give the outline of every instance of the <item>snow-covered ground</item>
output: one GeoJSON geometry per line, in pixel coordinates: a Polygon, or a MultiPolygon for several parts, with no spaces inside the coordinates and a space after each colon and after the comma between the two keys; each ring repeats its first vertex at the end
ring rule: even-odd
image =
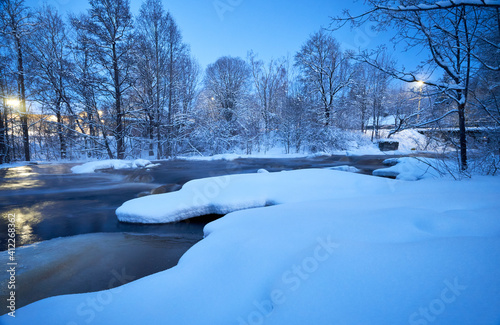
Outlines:
{"type": "MultiPolygon", "coordinates": [[[[178,159],[191,160],[232,160],[240,158],[296,158],[311,157],[325,155],[382,155],[386,154],[389,155],[408,154],[421,151],[432,152],[437,152],[442,153],[445,149],[440,144],[434,141],[430,141],[427,137],[414,130],[403,130],[391,136],[390,140],[399,141],[399,149],[394,151],[381,151],[376,143],[370,141],[370,130],[365,134],[355,133],[365,141],[351,141],[347,146],[347,150],[336,150],[329,152],[324,152],[310,153],[306,152],[286,154],[284,148],[279,146],[271,148],[270,150],[251,154],[246,154],[242,152],[219,154],[211,156],[179,156],[178,159]]],[[[386,139],[390,130],[379,130],[382,140],[386,139]]]]}
{"type": "Polygon", "coordinates": [[[324,169],[220,177],[186,184],[182,191],[156,196],[166,216],[179,209],[179,203],[171,198],[189,203],[183,213],[193,215],[211,209],[236,209],[268,204],[276,205],[233,212],[205,226],[205,238],[189,250],[175,267],[114,289],[99,292],[48,298],[17,310],[15,319],[7,315],[0,318],[1,324],[177,324],[249,324],[349,324],[394,325],[409,324],[461,324],[494,325],[500,323],[500,202],[500,177],[478,177],[461,181],[445,179],[426,179],[410,182],[324,169]],[[200,206],[193,203],[194,189],[198,188],[200,206]]]}
{"type": "Polygon", "coordinates": [[[107,160],[103,160],[88,162],[81,165],[78,165],[71,168],[71,171],[78,174],[83,173],[92,173],[100,169],[106,169],[110,168],[117,169],[142,168],[143,167],[148,168],[156,166],[148,160],[142,159],[128,160],[110,159],[107,160]]]}
{"type": "Polygon", "coordinates": [[[428,158],[403,157],[401,158],[392,158],[384,160],[385,164],[391,165],[390,167],[378,169],[372,172],[374,176],[395,177],[401,180],[413,181],[425,178],[437,178],[446,175],[446,169],[442,167],[448,165],[452,166],[452,163],[443,160],[428,158]]]}

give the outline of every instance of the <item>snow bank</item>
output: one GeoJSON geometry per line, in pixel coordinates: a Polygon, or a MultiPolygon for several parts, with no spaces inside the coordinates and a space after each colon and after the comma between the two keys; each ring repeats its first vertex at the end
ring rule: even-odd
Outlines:
{"type": "Polygon", "coordinates": [[[342,172],[323,169],[309,169],[268,173],[246,174],[231,175],[193,180],[184,184],[180,191],[133,199],[126,202],[116,210],[119,221],[137,223],[168,223],[203,215],[214,214],[225,214],[238,210],[286,203],[325,199],[335,197],[344,197],[360,190],[370,193],[375,195],[380,187],[387,187],[387,180],[368,176],[358,175],[356,179],[346,175],[342,172]]]}
{"type": "Polygon", "coordinates": [[[356,173],[360,172],[360,169],[356,168],[357,167],[346,165],[340,165],[342,166],[337,166],[325,168],[327,169],[340,171],[356,173]]]}
{"type": "Polygon", "coordinates": [[[245,158],[264,158],[268,159],[291,158],[299,158],[314,157],[319,155],[323,155],[324,153],[317,154],[295,153],[290,153],[288,154],[284,153],[284,148],[276,147],[266,152],[262,152],[253,154],[233,153],[218,154],[211,156],[180,156],[175,159],[185,160],[198,161],[203,161],[224,160],[231,161],[236,159],[245,158]]]}
{"type": "Polygon", "coordinates": [[[399,150],[407,152],[417,150],[424,150],[424,149],[429,141],[429,139],[424,135],[415,130],[407,129],[408,130],[403,130],[393,135],[393,136],[390,138],[399,142],[399,150]]]}
{"type": "Polygon", "coordinates": [[[20,162],[6,163],[0,164],[0,169],[8,168],[12,168],[28,166],[37,165],[46,165],[51,164],[51,162],[37,161],[32,161],[26,162],[28,161],[22,161],[20,162]]]}
{"type": "MultiPolygon", "coordinates": [[[[175,267],[117,288],[100,292],[49,298],[16,310],[16,318],[2,316],[0,323],[21,325],[42,324],[60,325],[77,324],[167,324],[186,325],[238,324],[242,325],[259,324],[277,325],[304,324],[328,325],[337,324],[369,324],[373,325],[430,324],[450,325],[465,324],[491,325],[500,323],[500,225],[498,194],[500,190],[500,178],[482,177],[461,182],[428,179],[418,182],[405,182],[334,171],[305,171],[301,173],[279,173],[300,182],[308,182],[304,177],[314,177],[322,189],[337,188],[317,201],[307,201],[235,212],[207,225],[205,229],[206,238],[190,249],[175,267]]],[[[290,187],[288,195],[304,197],[304,191],[297,193],[290,187]]],[[[256,179],[272,174],[251,174],[256,179]]]]}
{"type": "Polygon", "coordinates": [[[393,158],[384,160],[384,164],[393,165],[391,167],[374,170],[372,174],[376,176],[393,177],[402,180],[413,181],[428,178],[436,178],[444,175],[444,171],[440,171],[443,167],[444,163],[441,160],[429,158],[424,158],[405,157],[401,158],[393,158]]]}
{"type": "Polygon", "coordinates": [[[110,160],[104,160],[89,162],[82,165],[78,165],[71,168],[71,171],[78,174],[83,173],[92,173],[100,169],[105,169],[109,168],[118,169],[137,168],[146,167],[151,167],[155,166],[148,160],[143,159],[129,160],[123,160],[114,159],[110,160]]]}

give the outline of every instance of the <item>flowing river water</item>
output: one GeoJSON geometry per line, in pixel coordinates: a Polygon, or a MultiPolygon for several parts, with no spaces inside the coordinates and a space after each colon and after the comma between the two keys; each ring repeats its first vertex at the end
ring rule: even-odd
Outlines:
{"type": "MultiPolygon", "coordinates": [[[[75,164],[44,164],[0,169],[0,252],[0,268],[7,268],[8,258],[7,250],[9,218],[16,217],[16,307],[18,308],[38,300],[55,295],[96,291],[115,287],[137,279],[175,266],[182,254],[202,238],[204,224],[220,216],[207,216],[170,224],[144,225],[121,223],[116,218],[115,209],[124,202],[166,184],[183,184],[191,179],[238,173],[253,173],[262,168],[273,171],[350,165],[359,168],[361,173],[370,174],[375,169],[383,167],[382,161],[393,156],[324,156],[311,158],[272,159],[268,158],[251,158],[230,160],[196,161],[175,160],[159,162],[159,166],[150,169],[128,170],[108,170],[91,174],[72,174],[70,168],[75,164]]],[[[9,295],[8,284],[9,272],[0,272],[0,300],[5,302],[9,295]]],[[[9,312],[3,302],[0,306],[0,315],[9,312]]]]}

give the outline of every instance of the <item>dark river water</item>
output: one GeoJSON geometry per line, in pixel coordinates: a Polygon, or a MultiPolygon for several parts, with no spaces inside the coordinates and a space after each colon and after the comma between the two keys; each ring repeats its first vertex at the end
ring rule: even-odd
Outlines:
{"type": "MultiPolygon", "coordinates": [[[[208,216],[171,224],[155,225],[142,225],[119,223],[114,210],[124,202],[166,184],[183,184],[192,179],[236,173],[253,173],[262,168],[272,171],[351,165],[360,169],[362,173],[370,174],[375,169],[383,167],[382,161],[393,156],[330,156],[326,157],[280,159],[247,159],[204,161],[160,161],[160,166],[147,170],[110,170],[89,174],[72,174],[70,168],[75,164],[44,164],[0,169],[0,252],[0,263],[6,266],[8,257],[7,251],[9,217],[16,216],[16,260],[19,264],[16,283],[17,308],[43,298],[56,295],[94,291],[111,288],[175,266],[183,253],[202,238],[204,225],[219,216],[208,216]]],[[[0,273],[0,298],[3,302],[7,297],[6,274],[0,273]]],[[[5,304],[0,304],[0,314],[6,313],[5,304]]]]}

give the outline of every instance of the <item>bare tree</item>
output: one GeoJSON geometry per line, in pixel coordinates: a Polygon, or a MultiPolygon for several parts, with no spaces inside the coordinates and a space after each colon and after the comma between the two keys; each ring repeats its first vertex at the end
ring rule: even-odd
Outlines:
{"type": "Polygon", "coordinates": [[[264,122],[264,130],[265,142],[264,147],[266,151],[269,145],[268,140],[269,131],[277,125],[277,119],[279,111],[286,101],[288,82],[286,60],[271,60],[267,65],[262,61],[257,59],[256,55],[252,52],[249,52],[249,60],[251,65],[254,84],[255,89],[259,104],[261,115],[264,122]]]}
{"type": "Polygon", "coordinates": [[[136,66],[135,71],[137,78],[135,90],[135,94],[147,118],[148,135],[150,139],[150,156],[153,152],[153,143],[154,133],[156,133],[157,153],[158,158],[163,156],[163,146],[166,142],[166,155],[172,155],[172,143],[175,139],[178,128],[174,126],[174,119],[177,112],[181,112],[193,101],[194,95],[190,81],[197,78],[192,76],[198,72],[191,59],[187,45],[183,43],[181,34],[175,21],[169,12],[165,12],[161,0],[148,0],[142,5],[137,22],[137,29],[136,42],[139,48],[135,56],[136,66]],[[164,137],[166,131],[166,140],[164,137]]]}
{"type": "MultiPolygon", "coordinates": [[[[368,99],[372,109],[372,130],[371,141],[379,137],[380,121],[381,117],[386,113],[385,107],[387,102],[387,96],[390,76],[386,74],[382,71],[370,65],[366,65],[367,72],[366,79],[368,86],[368,99]]],[[[394,64],[386,52],[382,51],[378,56],[376,60],[378,66],[389,70],[394,64]]]]}
{"type": "Polygon", "coordinates": [[[60,145],[59,156],[64,160],[67,156],[67,140],[68,134],[67,127],[64,120],[65,115],[72,115],[70,95],[67,93],[70,86],[70,72],[72,68],[69,59],[69,41],[66,34],[66,27],[61,17],[54,8],[43,6],[35,13],[34,20],[35,26],[30,36],[30,47],[29,54],[33,63],[29,74],[33,88],[33,98],[41,104],[43,108],[47,108],[55,114],[56,118],[56,127],[60,145]]]}
{"type": "Polygon", "coordinates": [[[200,67],[198,63],[194,57],[190,57],[187,53],[181,57],[179,61],[180,79],[178,83],[178,88],[180,100],[182,114],[188,114],[192,110],[194,103],[196,97],[198,92],[198,87],[200,80],[200,67]]]}
{"type": "Polygon", "coordinates": [[[361,132],[365,132],[369,118],[369,87],[367,65],[363,63],[357,63],[353,68],[354,70],[353,77],[349,86],[348,99],[349,104],[354,111],[353,114],[356,114],[359,125],[361,132]]]}
{"type": "MultiPolygon", "coordinates": [[[[424,64],[432,70],[438,69],[449,78],[449,82],[433,82],[429,80],[422,80],[425,84],[445,94],[454,101],[455,107],[444,114],[443,118],[451,114],[458,114],[460,157],[462,171],[467,169],[466,112],[471,92],[471,78],[479,65],[489,70],[500,71],[499,65],[486,60],[481,53],[486,46],[496,53],[500,48],[498,41],[493,40],[500,34],[500,20],[498,15],[500,4],[494,1],[441,1],[437,3],[413,3],[401,2],[396,5],[393,1],[379,0],[367,0],[372,9],[358,16],[351,16],[347,10],[344,17],[334,18],[333,22],[335,30],[350,21],[355,27],[367,21],[377,21],[377,28],[382,29],[390,27],[400,31],[394,38],[394,42],[405,44],[406,48],[426,48],[430,55],[424,64]]],[[[381,69],[395,78],[407,82],[416,82],[420,80],[419,71],[409,72],[381,67],[365,53],[364,60],[381,69]]],[[[426,121],[419,124],[424,125],[430,124],[426,121]]]]}
{"type": "Polygon", "coordinates": [[[26,107],[26,96],[25,73],[24,62],[26,38],[30,31],[31,27],[29,10],[24,4],[24,0],[2,0],[0,3],[0,28],[2,35],[12,42],[13,50],[17,59],[17,72],[18,94],[20,101],[20,106],[19,111],[23,136],[24,154],[24,159],[30,162],[30,147],[27,112],[26,107]]]}
{"type": "Polygon", "coordinates": [[[9,129],[9,109],[7,102],[9,98],[9,94],[13,91],[15,80],[10,68],[12,61],[9,55],[5,55],[1,46],[0,49],[0,97],[1,103],[0,110],[0,164],[10,162],[12,154],[11,150],[12,146],[10,142],[8,133],[9,129]]]}
{"type": "Polygon", "coordinates": [[[168,55],[169,50],[168,46],[170,18],[164,11],[161,1],[155,0],[148,0],[142,4],[137,22],[137,28],[136,41],[138,45],[138,50],[135,56],[136,65],[135,70],[136,76],[135,93],[140,104],[147,118],[147,129],[150,141],[149,152],[150,157],[154,154],[153,147],[154,132],[156,128],[157,146],[157,158],[159,159],[162,155],[162,137],[161,128],[163,113],[167,100],[167,77],[169,60],[168,55]]]}
{"type": "Polygon", "coordinates": [[[336,96],[343,88],[347,86],[351,79],[352,73],[349,68],[349,64],[347,56],[343,54],[337,41],[332,36],[327,35],[325,31],[322,30],[312,35],[295,56],[295,64],[302,72],[303,81],[308,84],[308,88],[318,96],[323,110],[323,122],[325,126],[330,126],[333,107],[336,96]]]}
{"type": "Polygon", "coordinates": [[[131,55],[133,47],[132,37],[133,27],[129,4],[129,0],[89,0],[91,9],[89,9],[87,18],[82,20],[74,20],[73,25],[87,33],[87,39],[92,47],[92,53],[96,58],[103,70],[103,76],[105,77],[104,90],[113,103],[113,115],[115,123],[113,134],[115,136],[117,148],[117,158],[123,159],[125,155],[125,145],[124,141],[125,135],[124,117],[126,113],[126,108],[124,105],[124,96],[129,92],[131,81],[131,75],[130,71],[131,65],[131,55]]]}
{"type": "Polygon", "coordinates": [[[240,58],[228,57],[221,57],[214,63],[209,65],[206,70],[205,83],[205,88],[209,91],[212,100],[216,102],[225,120],[229,122],[232,121],[240,101],[244,96],[248,90],[250,77],[250,69],[245,61],[240,58]]]}
{"type": "Polygon", "coordinates": [[[78,117],[86,127],[81,129],[81,134],[85,139],[85,148],[88,157],[99,156],[99,150],[103,148],[110,159],[114,157],[107,135],[109,131],[108,125],[104,123],[102,103],[99,99],[102,95],[101,85],[106,82],[106,78],[100,73],[101,69],[98,59],[94,53],[94,47],[93,47],[88,34],[85,30],[81,30],[78,26],[87,24],[88,16],[84,15],[76,16],[69,18],[75,34],[73,38],[71,47],[73,68],[72,72],[71,87],[74,96],[82,111],[78,117]]]}

